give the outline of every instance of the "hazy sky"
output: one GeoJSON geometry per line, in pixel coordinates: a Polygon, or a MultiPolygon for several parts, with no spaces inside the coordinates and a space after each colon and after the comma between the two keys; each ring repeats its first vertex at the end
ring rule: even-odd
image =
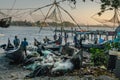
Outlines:
{"type": "MultiPolygon", "coordinates": [[[[83,0],[76,0],[78,1],[76,5],[76,8],[74,9],[71,8],[69,3],[68,2],[64,2],[60,4],[61,6],[71,14],[78,23],[85,24],[98,24],[98,22],[97,22],[91,18],[91,16],[100,11],[100,4],[95,2],[90,2],[92,1],[88,0],[84,3],[84,2],[81,1],[83,0]]],[[[16,3],[14,7],[15,8],[36,8],[41,7],[50,3],[52,3],[53,0],[16,0],[16,3]]],[[[12,7],[13,3],[15,0],[0,0],[0,8],[10,8],[12,7]]],[[[43,11],[47,11],[49,9],[47,8],[45,9],[43,9],[43,11]]],[[[68,18],[67,19],[69,18],[65,16],[65,13],[63,13],[64,18],[68,18]]]]}

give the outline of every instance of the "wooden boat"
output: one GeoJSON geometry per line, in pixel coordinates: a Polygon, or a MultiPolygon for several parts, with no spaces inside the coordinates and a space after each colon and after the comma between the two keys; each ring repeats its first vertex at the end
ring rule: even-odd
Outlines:
{"type": "Polygon", "coordinates": [[[82,44],[82,47],[87,49],[94,48],[99,48],[103,49],[105,47],[104,44],[82,44]]]}
{"type": "Polygon", "coordinates": [[[8,28],[10,25],[12,17],[6,17],[8,18],[4,18],[0,19],[0,27],[4,28],[8,28]]]}
{"type": "Polygon", "coordinates": [[[23,62],[25,58],[24,52],[23,51],[21,47],[20,45],[20,47],[14,50],[10,50],[5,52],[7,58],[11,59],[13,63],[14,63],[18,64],[23,62]]]}
{"type": "Polygon", "coordinates": [[[104,44],[107,42],[104,42],[100,44],[95,44],[92,42],[88,43],[82,43],[82,48],[85,49],[95,48],[104,49],[105,48],[104,44]]]}
{"type": "Polygon", "coordinates": [[[0,48],[4,49],[5,51],[14,50],[14,47],[11,43],[9,38],[8,37],[8,42],[9,43],[0,45],[0,48]]]}
{"type": "Polygon", "coordinates": [[[49,49],[54,51],[58,51],[60,49],[60,45],[56,45],[55,42],[57,41],[50,41],[47,43],[42,43],[40,42],[36,39],[34,39],[34,45],[38,47],[38,52],[40,48],[41,51],[40,47],[42,46],[46,49],[49,49]]]}

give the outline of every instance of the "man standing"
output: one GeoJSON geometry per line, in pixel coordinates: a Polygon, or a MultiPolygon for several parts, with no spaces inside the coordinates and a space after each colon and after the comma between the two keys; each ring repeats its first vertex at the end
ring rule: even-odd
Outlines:
{"type": "Polygon", "coordinates": [[[62,43],[62,35],[60,33],[59,36],[58,41],[61,46],[62,43]]]}
{"type": "Polygon", "coordinates": [[[17,47],[18,49],[18,47],[20,43],[20,41],[16,35],[15,38],[13,42],[16,49],[17,47]]]}
{"type": "Polygon", "coordinates": [[[24,39],[21,43],[21,46],[24,51],[26,56],[27,56],[27,49],[26,51],[28,44],[28,43],[25,37],[24,39]]]}
{"type": "Polygon", "coordinates": [[[79,35],[75,34],[74,38],[74,42],[73,40],[75,47],[78,47],[78,39],[77,38],[78,36],[79,35]]]}
{"type": "Polygon", "coordinates": [[[68,35],[65,31],[64,37],[65,45],[67,43],[68,35]]]}
{"type": "Polygon", "coordinates": [[[53,37],[54,39],[55,42],[57,39],[57,37],[56,32],[53,37]]]}

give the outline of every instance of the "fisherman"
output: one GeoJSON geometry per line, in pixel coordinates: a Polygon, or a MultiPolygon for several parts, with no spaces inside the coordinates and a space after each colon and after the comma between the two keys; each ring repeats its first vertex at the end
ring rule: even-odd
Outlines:
{"type": "Polygon", "coordinates": [[[97,44],[98,42],[98,38],[96,34],[94,36],[94,44],[97,44]]]}
{"type": "Polygon", "coordinates": [[[15,48],[19,48],[18,47],[20,43],[20,41],[16,35],[15,38],[13,41],[15,48]]]}
{"type": "Polygon", "coordinates": [[[48,37],[46,35],[44,39],[43,38],[44,43],[48,43],[50,41],[48,37]]]}
{"type": "Polygon", "coordinates": [[[73,41],[76,48],[78,45],[78,41],[77,36],[79,35],[75,34],[74,39],[74,41],[73,41]]]}
{"type": "Polygon", "coordinates": [[[58,43],[60,46],[62,43],[62,36],[63,35],[59,34],[58,43]]]}
{"type": "Polygon", "coordinates": [[[64,37],[65,45],[67,43],[68,35],[65,31],[64,37]]]}
{"type": "Polygon", "coordinates": [[[98,42],[98,38],[95,38],[94,40],[94,44],[97,44],[98,42]]]}
{"type": "Polygon", "coordinates": [[[57,38],[56,32],[53,37],[56,42],[57,38]]]}
{"type": "Polygon", "coordinates": [[[9,37],[8,39],[8,43],[6,49],[7,50],[11,50],[15,47],[11,44],[9,37]]]}
{"type": "Polygon", "coordinates": [[[24,39],[21,43],[21,46],[24,51],[26,56],[27,56],[27,49],[26,51],[28,44],[28,43],[25,37],[24,39]]]}
{"type": "Polygon", "coordinates": [[[73,37],[73,27],[71,27],[71,29],[72,33],[71,33],[73,37]]]}
{"type": "Polygon", "coordinates": [[[85,41],[85,37],[81,37],[79,41],[79,47],[83,48],[81,47],[83,47],[82,42],[84,39],[85,41]]]}
{"type": "Polygon", "coordinates": [[[38,39],[34,38],[34,46],[39,46],[41,43],[36,40],[38,39]]]}

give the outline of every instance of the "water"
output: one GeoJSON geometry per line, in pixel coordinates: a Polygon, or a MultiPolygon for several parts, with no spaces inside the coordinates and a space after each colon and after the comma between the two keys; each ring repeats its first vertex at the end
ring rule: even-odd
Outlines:
{"type": "MultiPolygon", "coordinates": [[[[38,39],[39,41],[43,41],[43,38],[46,36],[52,40],[53,40],[53,38],[54,32],[49,28],[51,27],[46,27],[42,29],[40,33],[39,32],[40,28],[38,27],[22,27],[12,26],[8,28],[0,28],[0,44],[1,44],[7,43],[7,41],[9,37],[12,43],[13,40],[15,35],[17,35],[21,41],[22,40],[23,40],[24,37],[26,37],[28,41],[28,42],[32,44],[34,40],[34,38],[38,39]]],[[[111,28],[105,28],[101,27],[97,28],[91,28],[93,27],[89,28],[89,30],[97,30],[95,29],[100,30],[114,30],[111,28]]],[[[70,33],[69,36],[69,41],[72,42],[73,42],[73,35],[72,37],[70,33]]],[[[83,29],[88,29],[85,27],[83,27],[83,29]]],[[[67,29],[72,29],[70,28],[64,28],[67,29]]],[[[54,30],[53,27],[52,29],[54,30]]]]}
{"type": "MultiPolygon", "coordinates": [[[[50,40],[53,40],[54,30],[53,32],[54,28],[51,29],[50,27],[45,27],[40,31],[42,32],[39,32],[40,28],[38,27],[22,27],[12,26],[8,28],[0,28],[0,44],[2,44],[7,43],[8,39],[8,37],[11,41],[12,44],[15,35],[17,35],[20,40],[23,40],[24,37],[26,37],[28,42],[31,44],[33,44],[34,38],[35,38],[40,41],[43,42],[43,37],[44,39],[46,35],[50,40]]],[[[72,41],[73,37],[74,36],[69,36],[69,41],[72,41]]],[[[71,28],[66,28],[69,29],[71,28]]]]}
{"type": "Polygon", "coordinates": [[[10,38],[11,41],[13,41],[15,35],[17,35],[20,40],[24,40],[23,39],[25,36],[30,44],[31,43],[35,40],[33,39],[36,38],[41,41],[46,35],[51,39],[54,33],[53,32],[53,31],[43,29],[45,30],[42,30],[39,34],[39,29],[40,31],[39,27],[23,27],[11,26],[13,27],[5,28],[0,28],[0,44],[7,43],[8,38],[10,38]]]}

